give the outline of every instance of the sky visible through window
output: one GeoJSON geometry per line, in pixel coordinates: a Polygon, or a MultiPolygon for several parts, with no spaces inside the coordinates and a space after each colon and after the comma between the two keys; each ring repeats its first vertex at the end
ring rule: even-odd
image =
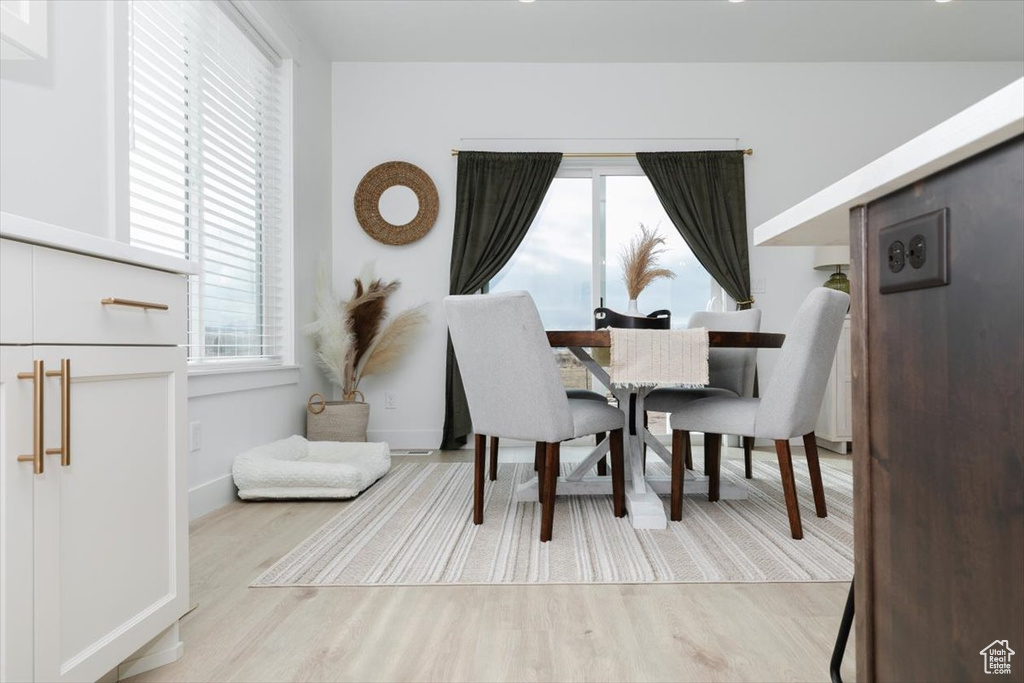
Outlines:
{"type": "MultiPolygon", "coordinates": [[[[594,181],[589,177],[581,178],[555,178],[533,225],[514,256],[490,283],[489,292],[526,290],[534,297],[546,329],[590,329],[593,325],[593,288],[600,290],[602,282],[593,282],[594,224],[592,213],[594,181]]],[[[668,243],[660,264],[676,273],[676,279],[656,281],[642,293],[638,301],[640,312],[647,313],[661,309],[671,310],[673,328],[685,327],[691,314],[705,309],[711,296],[711,278],[694,256],[665,213],[648,179],[642,175],[605,175],[605,261],[603,269],[605,307],[624,312],[628,303],[619,260],[619,252],[639,231],[639,223],[656,228],[668,243]]]]}
{"type": "Polygon", "coordinates": [[[592,302],[592,182],[590,178],[556,178],[552,184],[537,217],[516,253],[490,284],[491,292],[521,290],[529,291],[537,305],[547,329],[590,329],[592,325],[592,302]]]}

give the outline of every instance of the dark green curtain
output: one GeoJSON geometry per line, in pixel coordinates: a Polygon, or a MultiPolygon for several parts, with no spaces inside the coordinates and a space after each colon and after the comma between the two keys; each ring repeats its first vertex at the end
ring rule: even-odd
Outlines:
{"type": "Polygon", "coordinates": [[[745,206],[744,152],[726,151],[636,153],[637,160],[652,184],[666,212],[698,260],[727,293],[737,301],[739,309],[749,308],[753,302],[750,291],[749,253],[745,206]]]}
{"type": "MultiPolygon", "coordinates": [[[[450,274],[450,295],[471,294],[480,290],[496,275],[512,256],[521,243],[541,206],[562,158],[561,153],[516,153],[460,152],[458,158],[455,222],[450,274]]],[[[446,385],[446,401],[442,448],[453,449],[463,446],[472,428],[466,397],[450,337],[447,348],[446,385]]]]}

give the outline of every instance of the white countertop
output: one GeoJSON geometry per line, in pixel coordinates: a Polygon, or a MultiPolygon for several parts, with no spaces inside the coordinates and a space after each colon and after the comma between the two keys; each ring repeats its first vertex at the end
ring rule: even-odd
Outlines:
{"type": "Polygon", "coordinates": [[[753,236],[755,246],[845,245],[849,243],[849,210],[883,196],[1007,140],[1024,133],[1024,78],[1014,82],[915,138],[755,228],[753,236]]]}
{"type": "Polygon", "coordinates": [[[199,274],[198,263],[129,245],[125,243],[66,228],[5,212],[0,212],[0,237],[92,256],[124,263],[180,274],[199,274]]]}

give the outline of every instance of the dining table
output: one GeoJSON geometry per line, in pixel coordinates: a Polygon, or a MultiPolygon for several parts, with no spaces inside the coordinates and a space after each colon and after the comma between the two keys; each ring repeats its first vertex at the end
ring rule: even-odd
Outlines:
{"type": "MultiPolygon", "coordinates": [[[[668,519],[664,504],[659,496],[671,494],[672,478],[645,473],[646,445],[671,468],[672,454],[646,427],[644,417],[644,399],[655,386],[615,385],[607,371],[587,349],[611,348],[611,334],[607,328],[597,330],[568,330],[546,331],[550,346],[567,348],[616,399],[626,421],[624,440],[625,453],[626,507],[633,527],[639,529],[665,529],[668,519]]],[[[611,477],[592,475],[594,466],[608,454],[610,443],[607,435],[567,476],[557,478],[556,495],[612,495],[611,477]]],[[[708,330],[709,348],[778,349],[782,345],[786,335],[777,333],[708,330]]],[[[685,469],[683,492],[688,495],[709,493],[709,479],[685,469]]],[[[718,499],[746,499],[748,492],[746,484],[722,480],[719,485],[718,499]]],[[[519,486],[516,497],[520,500],[537,500],[538,483],[535,477],[519,486]]]]}

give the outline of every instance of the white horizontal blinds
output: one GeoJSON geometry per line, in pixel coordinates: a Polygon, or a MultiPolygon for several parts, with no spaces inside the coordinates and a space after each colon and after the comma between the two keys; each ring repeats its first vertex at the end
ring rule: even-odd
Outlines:
{"type": "Polygon", "coordinates": [[[238,29],[216,3],[173,0],[133,0],[131,14],[131,114],[130,191],[131,239],[134,244],[200,261],[201,273],[190,281],[189,358],[194,363],[225,360],[280,361],[283,307],[281,273],[279,117],[279,84],[277,67],[238,29]]]}
{"type": "Polygon", "coordinates": [[[200,157],[202,174],[200,251],[204,267],[194,294],[202,301],[192,309],[201,311],[192,337],[193,357],[201,347],[203,359],[280,357],[278,341],[282,311],[278,264],[280,251],[278,223],[278,132],[280,128],[277,71],[267,58],[214,3],[188,3],[214,20],[205,24],[201,44],[199,102],[202,135],[200,157]]]}
{"type": "Polygon", "coordinates": [[[188,85],[198,81],[196,63],[188,58],[189,34],[180,9],[162,3],[137,1],[130,4],[129,41],[129,104],[130,110],[129,195],[130,235],[133,244],[179,256],[194,258],[198,224],[198,170],[193,163],[198,149],[198,137],[190,122],[199,119],[196,92],[188,85]]]}

